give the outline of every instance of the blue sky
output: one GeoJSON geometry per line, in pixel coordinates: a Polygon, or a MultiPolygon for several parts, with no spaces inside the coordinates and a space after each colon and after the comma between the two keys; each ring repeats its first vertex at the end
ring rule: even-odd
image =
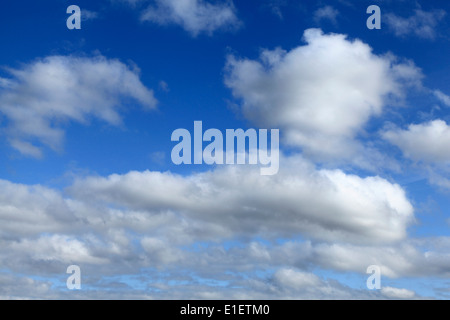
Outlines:
{"type": "Polygon", "coordinates": [[[54,1],[17,1],[0,4],[0,66],[0,298],[239,299],[378,299],[449,298],[450,267],[450,200],[450,122],[449,5],[443,1],[353,1],[347,0],[319,1],[264,0],[260,1],[148,0],[54,1]],[[203,121],[203,129],[280,129],[280,170],[275,176],[261,176],[257,165],[173,165],[171,133],[181,127],[193,132],[194,121],[203,121]],[[82,272],[82,290],[72,292],[65,287],[67,266],[79,265],[82,272]],[[366,268],[371,265],[381,266],[382,288],[368,291],[366,268]],[[366,25],[368,5],[381,7],[381,30],[369,30],[366,25]],[[81,31],[66,28],[68,5],[81,7],[81,31]]]}

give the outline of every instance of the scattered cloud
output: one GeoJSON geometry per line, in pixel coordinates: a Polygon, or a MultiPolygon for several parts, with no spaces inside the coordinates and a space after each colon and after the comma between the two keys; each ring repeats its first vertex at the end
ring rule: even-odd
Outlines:
{"type": "Polygon", "coordinates": [[[0,111],[7,119],[6,134],[13,148],[26,155],[36,157],[42,157],[41,148],[36,143],[49,147],[56,150],[61,148],[64,136],[64,124],[71,121],[82,123],[86,123],[92,118],[100,119],[112,125],[119,125],[121,121],[120,112],[129,100],[135,101],[146,109],[154,109],[157,103],[152,90],[147,89],[140,80],[137,71],[133,70],[118,60],[113,60],[100,56],[92,58],[68,56],[50,56],[25,65],[18,69],[7,69],[11,77],[0,81],[0,111]]]}
{"type": "Polygon", "coordinates": [[[147,8],[141,16],[141,20],[155,23],[161,25],[170,25],[172,24],[179,25],[193,36],[197,36],[202,33],[212,35],[216,30],[223,29],[234,29],[240,26],[240,22],[236,15],[236,11],[232,1],[227,1],[220,3],[210,3],[204,0],[155,0],[155,4],[147,8]]]}
{"type": "Polygon", "coordinates": [[[396,36],[401,37],[413,34],[420,38],[432,40],[436,38],[437,34],[437,28],[439,24],[446,15],[446,11],[440,10],[425,11],[420,9],[416,9],[413,15],[406,18],[398,16],[392,13],[384,14],[383,18],[388,27],[393,31],[396,36]]]}

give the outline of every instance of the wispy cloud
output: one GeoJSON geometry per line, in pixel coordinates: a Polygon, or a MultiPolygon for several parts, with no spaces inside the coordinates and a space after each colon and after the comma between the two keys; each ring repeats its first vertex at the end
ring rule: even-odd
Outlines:
{"type": "Polygon", "coordinates": [[[96,12],[89,10],[83,8],[81,11],[81,18],[83,21],[87,21],[94,20],[98,18],[99,18],[99,14],[96,12]]]}
{"type": "Polygon", "coordinates": [[[446,11],[440,10],[425,11],[420,9],[416,9],[413,15],[405,18],[392,13],[385,14],[383,18],[388,27],[393,31],[396,36],[401,37],[409,35],[414,35],[424,39],[432,40],[436,38],[438,25],[446,15],[446,11]]]}
{"type": "Polygon", "coordinates": [[[338,10],[331,6],[327,5],[316,10],[314,13],[313,17],[317,24],[324,20],[327,20],[334,24],[337,24],[337,18],[339,14],[338,10]]]}
{"type": "Polygon", "coordinates": [[[445,105],[445,106],[450,107],[450,96],[449,96],[441,91],[439,90],[434,90],[433,93],[437,99],[445,105]]]}

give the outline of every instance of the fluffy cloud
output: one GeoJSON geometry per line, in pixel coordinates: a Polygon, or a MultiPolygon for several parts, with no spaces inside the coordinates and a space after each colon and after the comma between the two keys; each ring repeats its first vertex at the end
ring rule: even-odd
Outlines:
{"type": "Polygon", "coordinates": [[[421,124],[410,124],[407,129],[403,130],[398,128],[387,130],[382,133],[383,137],[391,143],[400,148],[405,156],[415,161],[423,161],[429,163],[446,163],[450,162],[450,151],[449,147],[450,143],[450,128],[445,121],[439,120],[436,120],[421,124]]]}
{"type": "Polygon", "coordinates": [[[0,179],[0,221],[2,226],[0,229],[0,239],[19,239],[23,236],[29,236],[47,232],[56,232],[64,230],[77,221],[71,214],[66,202],[58,192],[41,186],[30,186],[15,184],[0,179]]]}
{"type": "Polygon", "coordinates": [[[11,78],[0,80],[0,111],[7,119],[6,132],[12,146],[24,154],[36,157],[41,156],[42,150],[35,145],[36,141],[53,149],[60,149],[64,137],[63,124],[70,121],[86,123],[92,118],[98,118],[110,124],[117,125],[121,123],[120,110],[127,101],[135,101],[147,109],[155,108],[156,100],[153,95],[153,91],[146,88],[139,79],[138,72],[134,70],[117,60],[109,60],[103,57],[90,58],[67,56],[51,56],[26,65],[19,69],[8,69],[11,78]]]}
{"type": "Polygon", "coordinates": [[[25,186],[1,180],[0,217],[2,224],[0,231],[1,239],[15,242],[16,246],[27,247],[27,242],[18,242],[23,238],[34,238],[49,248],[59,241],[69,243],[86,257],[88,252],[77,240],[76,236],[81,234],[98,236],[89,236],[83,241],[116,255],[128,255],[133,248],[126,230],[144,235],[140,242],[144,251],[156,257],[154,261],[176,261],[179,252],[163,247],[164,240],[176,246],[187,245],[200,241],[223,241],[243,236],[262,236],[272,239],[295,236],[300,234],[324,241],[348,241],[360,244],[394,243],[405,238],[408,225],[414,220],[413,209],[404,192],[399,186],[377,177],[361,178],[338,171],[316,170],[304,161],[285,159],[285,169],[274,177],[261,177],[257,169],[245,167],[230,167],[184,177],[168,173],[150,172],[133,172],[123,175],[113,175],[107,178],[91,177],[75,182],[68,190],[71,198],[63,197],[59,192],[40,186],[25,186]],[[58,237],[42,237],[43,234],[52,234],[58,237]]]}
{"type": "MultiPolygon", "coordinates": [[[[450,127],[444,120],[435,120],[418,124],[411,124],[405,129],[394,127],[385,130],[381,132],[381,136],[386,140],[400,149],[404,157],[413,161],[415,165],[420,164],[423,173],[431,184],[444,189],[450,189],[450,180],[447,178],[449,174],[450,152],[448,147],[450,144],[450,127]]],[[[446,95],[442,94],[440,98],[444,104],[446,95]]]]}
{"type": "MultiPolygon", "coordinates": [[[[93,197],[108,204],[116,206],[126,206],[135,210],[154,211],[177,211],[184,218],[195,222],[196,228],[205,228],[201,233],[205,238],[212,237],[232,238],[236,235],[276,237],[288,237],[297,234],[304,234],[318,239],[330,241],[340,240],[361,243],[374,243],[398,241],[405,237],[407,227],[413,220],[413,209],[401,187],[378,177],[361,178],[338,171],[321,170],[317,171],[303,160],[285,158],[281,170],[278,175],[271,177],[261,177],[258,170],[251,168],[226,167],[209,172],[183,177],[167,173],[149,172],[131,172],[125,175],[113,175],[107,178],[98,178],[92,177],[78,181],[68,191],[78,199],[88,199],[93,197]]],[[[190,234],[195,230],[185,230],[190,234]]]]}
{"type": "Polygon", "coordinates": [[[433,40],[436,36],[436,29],[440,21],[446,16],[446,12],[442,10],[425,11],[420,9],[416,9],[414,14],[407,18],[400,17],[392,13],[387,14],[383,16],[385,22],[394,33],[395,35],[400,37],[405,36],[410,34],[414,34],[420,38],[429,39],[433,40]]]}
{"type": "Polygon", "coordinates": [[[36,239],[23,239],[17,242],[12,243],[9,248],[15,252],[19,252],[30,257],[33,261],[56,261],[63,264],[69,265],[73,263],[84,264],[84,263],[93,264],[104,264],[109,260],[96,257],[91,253],[87,246],[87,244],[77,239],[55,234],[51,236],[43,236],[36,239]]]}
{"type": "Polygon", "coordinates": [[[234,28],[239,27],[240,23],[236,15],[234,6],[231,1],[227,1],[220,4],[215,4],[209,3],[203,0],[156,0],[155,5],[149,7],[142,15],[141,20],[148,21],[163,25],[176,24],[181,26],[188,32],[195,36],[201,33],[206,33],[210,35],[218,29],[229,28],[234,28]]]}
{"type": "Polygon", "coordinates": [[[260,60],[240,59],[232,56],[228,59],[225,83],[232,91],[234,96],[242,100],[241,108],[245,117],[261,127],[280,128],[285,135],[285,139],[289,144],[301,147],[305,153],[320,159],[333,159],[358,157],[364,150],[356,140],[357,136],[371,117],[380,115],[389,97],[402,96],[405,85],[420,83],[421,73],[412,63],[398,63],[393,57],[373,55],[370,47],[358,40],[350,41],[344,35],[336,34],[325,35],[319,29],[308,29],[304,34],[306,45],[295,48],[288,52],[279,48],[272,50],[263,50],[260,60]]]}

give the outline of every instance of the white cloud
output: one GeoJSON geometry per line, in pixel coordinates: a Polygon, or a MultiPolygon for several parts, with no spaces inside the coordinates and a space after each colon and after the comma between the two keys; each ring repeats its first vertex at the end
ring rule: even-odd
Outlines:
{"type": "Polygon", "coordinates": [[[74,121],[86,124],[90,118],[98,118],[110,124],[117,125],[121,123],[120,110],[128,99],[132,99],[147,109],[155,108],[156,100],[153,95],[153,91],[146,88],[139,79],[138,73],[117,60],[109,60],[101,56],[93,58],[66,56],[51,56],[23,66],[19,69],[8,69],[12,79],[3,79],[0,83],[0,111],[8,120],[6,131],[12,146],[24,154],[36,157],[41,157],[41,150],[36,146],[36,142],[54,149],[61,149],[64,133],[63,127],[65,122],[74,121]]]}
{"type": "Polygon", "coordinates": [[[36,158],[42,158],[43,154],[41,149],[31,144],[31,143],[16,139],[10,139],[9,143],[14,149],[18,150],[22,154],[36,158]]]}
{"type": "Polygon", "coordinates": [[[70,210],[63,198],[58,192],[41,186],[31,186],[15,184],[4,180],[0,180],[0,222],[2,226],[0,229],[0,238],[17,239],[23,236],[30,236],[46,232],[56,232],[66,230],[65,228],[71,224],[75,224],[76,220],[74,216],[70,214],[70,210]]]}
{"type": "Polygon", "coordinates": [[[370,47],[358,40],[353,41],[347,40],[345,35],[335,34],[324,35],[319,29],[308,29],[304,34],[306,45],[295,48],[288,52],[279,48],[272,51],[264,50],[259,60],[239,59],[233,56],[229,57],[225,82],[232,90],[234,96],[243,100],[241,108],[245,117],[261,127],[280,128],[287,143],[301,147],[305,154],[311,155],[319,159],[350,159],[359,157],[365,151],[355,139],[371,117],[380,115],[389,97],[402,96],[404,92],[404,86],[420,83],[421,73],[411,62],[402,64],[389,56],[378,56],[373,54],[370,47]]]}
{"type": "MultiPolygon", "coordinates": [[[[287,299],[294,298],[417,298],[411,291],[387,289],[383,293],[351,289],[332,279],[325,279],[307,271],[312,265],[328,271],[361,273],[361,282],[365,284],[367,266],[374,264],[381,266],[382,276],[387,278],[431,276],[449,277],[449,238],[409,240],[406,236],[406,229],[414,218],[411,205],[400,187],[378,177],[361,178],[338,171],[318,170],[296,157],[282,159],[284,164],[278,176],[262,177],[257,169],[243,166],[230,167],[184,177],[168,173],[150,172],[135,172],[107,177],[90,177],[79,180],[68,189],[69,195],[41,186],[29,186],[0,181],[0,260],[4,269],[20,274],[63,277],[68,264],[80,264],[89,286],[99,289],[88,294],[103,296],[102,289],[110,276],[120,279],[121,275],[133,275],[148,283],[147,288],[164,288],[163,293],[152,297],[241,298],[287,299]],[[271,270],[268,281],[253,273],[257,270],[271,270]],[[241,239],[240,246],[225,245],[228,240],[241,239]],[[167,279],[178,280],[184,284],[167,285],[167,279]],[[279,244],[275,240],[280,238],[292,240],[279,244]],[[150,273],[149,268],[158,268],[157,274],[150,273]],[[201,280],[187,275],[202,276],[201,280]],[[217,288],[217,281],[224,283],[217,288]]],[[[27,285],[23,284],[23,291],[0,287],[0,296],[36,297],[26,291],[27,285]]],[[[123,287],[115,296],[149,298],[148,292],[123,287]]],[[[41,297],[61,297],[61,293],[51,289],[41,292],[41,297]]]]}
{"type": "Polygon", "coordinates": [[[210,35],[215,31],[219,29],[233,29],[239,27],[240,23],[236,15],[234,6],[232,1],[228,1],[213,4],[203,0],[155,0],[156,4],[148,8],[142,15],[141,20],[148,21],[163,25],[175,24],[179,25],[194,36],[196,36],[201,33],[205,33],[210,35]]]}
{"type": "MultiPolygon", "coordinates": [[[[311,273],[291,268],[280,268],[268,279],[241,277],[232,282],[232,286],[221,286],[215,287],[207,284],[208,279],[202,279],[196,282],[193,278],[187,277],[180,278],[177,274],[171,273],[169,276],[173,284],[168,285],[160,280],[168,280],[160,277],[160,272],[149,275],[144,273],[133,278],[135,281],[147,283],[146,289],[129,287],[125,282],[116,281],[106,278],[102,278],[101,283],[87,283],[89,290],[73,291],[64,290],[56,291],[55,286],[62,286],[58,282],[52,285],[52,281],[35,280],[25,277],[13,277],[9,274],[0,274],[0,299],[134,299],[141,299],[145,300],[158,299],[184,299],[188,298],[196,300],[206,299],[249,300],[258,299],[262,300],[287,299],[386,299],[386,295],[381,294],[381,291],[373,291],[350,288],[332,279],[323,279],[311,273]],[[288,280],[287,276],[292,277],[294,281],[303,284],[309,279],[310,286],[294,286],[288,280]]],[[[398,299],[404,289],[396,289],[399,293],[392,298],[398,299]]],[[[83,280],[90,279],[83,275],[82,286],[86,284],[83,280]]]]}
{"type": "MultiPolygon", "coordinates": [[[[450,189],[450,179],[447,178],[449,174],[450,154],[449,145],[450,147],[450,126],[444,121],[439,119],[417,124],[411,124],[405,129],[394,127],[385,130],[381,132],[381,136],[386,140],[400,149],[404,157],[413,160],[415,165],[420,164],[421,173],[426,176],[431,184],[444,189],[450,189]]],[[[444,94],[441,98],[444,104],[446,96],[444,94]]]]}
{"type": "Polygon", "coordinates": [[[334,281],[326,280],[320,278],[313,274],[293,269],[284,269],[279,270],[275,273],[273,283],[274,287],[283,290],[284,298],[291,299],[379,299],[410,299],[417,298],[416,293],[410,290],[390,287],[384,287],[378,292],[365,291],[360,291],[346,287],[334,281]]]}
{"type": "Polygon", "coordinates": [[[147,254],[147,257],[152,265],[159,265],[166,266],[173,263],[181,261],[183,257],[183,253],[179,250],[173,247],[168,243],[160,239],[156,238],[145,237],[141,240],[141,244],[143,248],[147,254]]]}
{"type": "Polygon", "coordinates": [[[429,163],[446,163],[450,162],[450,128],[445,121],[439,120],[435,120],[426,123],[409,125],[407,129],[403,130],[398,128],[387,130],[382,133],[382,136],[391,143],[400,148],[405,156],[415,161],[423,161],[429,163]]]}
{"type": "Polygon", "coordinates": [[[195,233],[192,227],[203,229],[200,234],[207,239],[232,237],[236,235],[263,235],[269,237],[290,236],[301,233],[319,239],[331,241],[341,240],[360,243],[389,242],[401,240],[406,236],[406,228],[413,219],[413,209],[401,187],[378,177],[361,178],[353,175],[348,175],[338,170],[316,170],[305,161],[284,158],[282,169],[275,177],[261,178],[258,169],[243,167],[228,167],[209,172],[183,177],[168,173],[150,172],[131,172],[125,175],[112,175],[107,178],[97,178],[93,177],[77,181],[69,190],[77,199],[97,199],[114,205],[125,206],[138,210],[153,211],[176,211],[181,213],[184,218],[195,223],[183,231],[191,236],[195,233]]]}
{"type": "Polygon", "coordinates": [[[337,18],[339,14],[339,11],[331,6],[327,5],[316,10],[313,15],[314,19],[317,23],[321,22],[323,20],[328,20],[334,24],[338,23],[337,22],[337,18]]]}
{"type": "MultiPolygon", "coordinates": [[[[332,244],[318,244],[312,248],[315,263],[329,269],[345,271],[365,272],[368,266],[372,265],[376,265],[380,266],[382,275],[388,277],[393,278],[410,275],[426,274],[426,257],[407,241],[398,245],[390,246],[364,246],[338,243],[332,244]]],[[[431,269],[427,272],[434,272],[431,269]]]]}
{"type": "Polygon", "coordinates": [[[389,287],[385,287],[381,288],[381,290],[382,295],[383,295],[390,299],[411,299],[415,298],[415,292],[410,290],[397,288],[389,287]]]}
{"type": "Polygon", "coordinates": [[[308,288],[309,287],[317,287],[321,282],[319,278],[315,275],[310,273],[302,272],[297,271],[293,269],[280,269],[275,273],[274,277],[275,281],[283,286],[288,287],[295,288],[299,290],[308,288]]]}
{"type": "Polygon", "coordinates": [[[436,97],[437,98],[446,106],[450,107],[450,96],[446,95],[446,94],[439,90],[434,90],[433,93],[436,97]]]}
{"type": "Polygon", "coordinates": [[[392,13],[386,14],[383,17],[383,19],[396,36],[402,37],[410,34],[414,34],[420,38],[429,39],[433,40],[436,36],[436,30],[438,26],[442,19],[446,16],[446,12],[443,10],[424,11],[420,9],[416,9],[414,15],[406,18],[400,17],[392,13]]]}
{"type": "Polygon", "coordinates": [[[69,265],[73,263],[81,264],[85,263],[94,264],[104,264],[108,262],[108,259],[100,258],[94,256],[83,242],[77,239],[62,235],[55,234],[50,236],[42,236],[37,239],[23,239],[10,245],[9,249],[28,255],[33,261],[57,261],[64,264],[69,265]]]}

